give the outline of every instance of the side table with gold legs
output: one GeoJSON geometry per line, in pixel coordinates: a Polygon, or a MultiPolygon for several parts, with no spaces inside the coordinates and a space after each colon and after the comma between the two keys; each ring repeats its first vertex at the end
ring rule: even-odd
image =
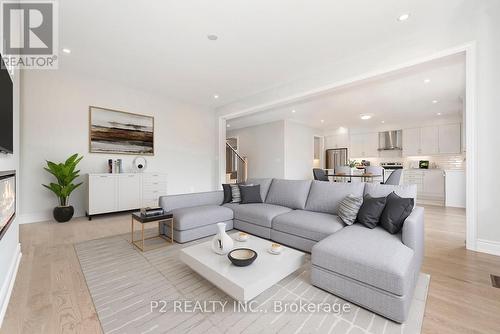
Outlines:
{"type": "Polygon", "coordinates": [[[131,243],[135,246],[142,251],[146,251],[144,244],[146,239],[147,240],[158,238],[162,238],[168,241],[172,244],[174,243],[173,234],[173,214],[166,214],[146,217],[142,216],[140,212],[133,212],[131,218],[131,243]],[[144,233],[145,225],[145,224],[149,223],[158,223],[158,235],[151,236],[145,237],[144,233]],[[140,223],[141,227],[141,238],[136,240],[134,238],[134,222],[140,223]],[[161,223],[167,223],[170,228],[170,237],[161,234],[161,223]]]}

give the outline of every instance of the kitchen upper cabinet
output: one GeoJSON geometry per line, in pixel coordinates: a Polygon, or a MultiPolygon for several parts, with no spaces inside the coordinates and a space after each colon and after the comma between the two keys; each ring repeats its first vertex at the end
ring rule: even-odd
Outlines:
{"type": "Polygon", "coordinates": [[[352,134],[350,140],[350,151],[349,156],[355,158],[360,157],[364,157],[364,148],[363,146],[364,138],[362,134],[352,134]]]}
{"type": "Polygon", "coordinates": [[[411,129],[404,129],[403,132],[403,155],[406,156],[419,155],[421,151],[420,137],[421,133],[420,128],[415,128],[411,129]]]}
{"type": "Polygon", "coordinates": [[[442,125],[408,129],[403,129],[403,156],[429,155],[459,153],[460,153],[461,147],[461,124],[452,124],[448,125],[442,125]]]}
{"type": "Polygon", "coordinates": [[[439,126],[439,153],[446,154],[461,153],[461,124],[452,124],[450,125],[445,125],[439,126]]]}
{"type": "Polygon", "coordinates": [[[350,157],[355,158],[361,158],[378,157],[378,133],[367,133],[365,134],[355,134],[351,135],[350,142],[350,157]]]}
{"type": "Polygon", "coordinates": [[[325,147],[326,149],[347,148],[349,147],[349,137],[347,133],[343,134],[331,135],[325,137],[325,147]]]}
{"type": "Polygon", "coordinates": [[[379,143],[378,133],[368,133],[364,135],[364,148],[365,156],[368,157],[378,157],[379,155],[378,147],[379,143]]]}
{"type": "Polygon", "coordinates": [[[430,127],[424,127],[420,129],[420,146],[421,154],[431,155],[439,153],[439,149],[438,144],[439,143],[438,136],[439,131],[437,126],[432,126],[430,127]]]}

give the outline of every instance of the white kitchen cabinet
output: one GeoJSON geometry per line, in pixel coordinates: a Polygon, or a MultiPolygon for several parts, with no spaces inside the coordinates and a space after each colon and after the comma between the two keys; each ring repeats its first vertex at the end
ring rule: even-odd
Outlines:
{"type": "Polygon", "coordinates": [[[138,209],[142,207],[157,207],[159,203],[159,197],[167,194],[167,175],[159,173],[124,173],[122,174],[88,174],[87,195],[87,214],[90,220],[92,215],[114,212],[138,209]]]}
{"type": "Polygon", "coordinates": [[[449,125],[443,125],[439,126],[439,153],[444,154],[452,154],[456,153],[457,154],[461,152],[461,124],[451,124],[449,125]]]}
{"type": "Polygon", "coordinates": [[[350,149],[349,156],[353,158],[357,158],[364,157],[364,144],[363,146],[364,140],[364,135],[362,134],[352,134],[350,138],[350,149]]]}
{"type": "Polygon", "coordinates": [[[330,135],[325,137],[325,147],[326,149],[347,148],[349,147],[349,137],[347,133],[343,134],[330,135]]]}
{"type": "Polygon", "coordinates": [[[439,169],[429,169],[424,172],[423,186],[423,190],[421,196],[429,200],[444,201],[445,191],[444,187],[445,185],[445,180],[443,171],[439,169]]]}
{"type": "Polygon", "coordinates": [[[415,184],[417,187],[417,200],[433,204],[443,204],[445,195],[444,186],[444,172],[440,169],[405,169],[403,172],[403,184],[415,184]]]}
{"type": "Polygon", "coordinates": [[[438,142],[439,144],[438,135],[439,131],[437,126],[430,126],[428,127],[424,127],[420,129],[420,154],[429,155],[433,155],[439,153],[439,147],[438,142]]]}
{"type": "Polygon", "coordinates": [[[445,170],[445,206],[450,207],[455,207],[466,208],[466,176],[464,170],[445,170]]]}
{"type": "Polygon", "coordinates": [[[461,150],[461,124],[451,124],[447,125],[441,125],[407,129],[403,129],[403,156],[433,155],[442,154],[458,154],[461,150]]]}
{"type": "Polygon", "coordinates": [[[350,157],[355,158],[363,158],[378,157],[378,133],[366,133],[364,134],[355,134],[351,135],[350,140],[350,157]]]}
{"type": "Polygon", "coordinates": [[[368,133],[364,135],[364,149],[365,157],[377,157],[379,156],[378,145],[379,144],[378,133],[374,132],[376,133],[368,133]]]}
{"type": "Polygon", "coordinates": [[[403,143],[402,141],[403,148],[403,152],[402,152],[404,156],[410,156],[419,155],[420,153],[420,135],[421,133],[420,128],[414,128],[410,129],[403,129],[403,143]]]}

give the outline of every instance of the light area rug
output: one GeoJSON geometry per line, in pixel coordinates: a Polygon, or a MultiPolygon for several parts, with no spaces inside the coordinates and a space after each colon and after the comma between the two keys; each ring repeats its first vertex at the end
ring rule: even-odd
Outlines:
{"type": "Polygon", "coordinates": [[[178,258],[179,249],[208,239],[208,238],[185,244],[175,244],[142,253],[134,248],[123,235],[77,243],[75,249],[104,333],[193,333],[333,333],[340,334],[385,333],[415,334],[421,331],[430,277],[427,273],[420,275],[407,323],[400,325],[310,285],[310,255],[303,267],[254,299],[252,309],[247,311],[235,309],[233,299],[182,263],[178,258]],[[277,313],[276,302],[281,306],[307,304],[320,305],[349,304],[350,312],[338,313],[329,311],[311,312],[292,310],[277,313]],[[205,307],[196,309],[196,302],[205,307]],[[221,304],[227,302],[223,310],[221,304]]]}

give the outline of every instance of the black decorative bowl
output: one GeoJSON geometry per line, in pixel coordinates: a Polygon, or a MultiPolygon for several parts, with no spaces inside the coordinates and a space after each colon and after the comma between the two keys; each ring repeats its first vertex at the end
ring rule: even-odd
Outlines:
{"type": "Polygon", "coordinates": [[[247,266],[253,263],[257,257],[257,253],[253,250],[246,248],[236,248],[238,249],[234,249],[228,253],[228,257],[232,263],[236,266],[242,267],[247,266]]]}

